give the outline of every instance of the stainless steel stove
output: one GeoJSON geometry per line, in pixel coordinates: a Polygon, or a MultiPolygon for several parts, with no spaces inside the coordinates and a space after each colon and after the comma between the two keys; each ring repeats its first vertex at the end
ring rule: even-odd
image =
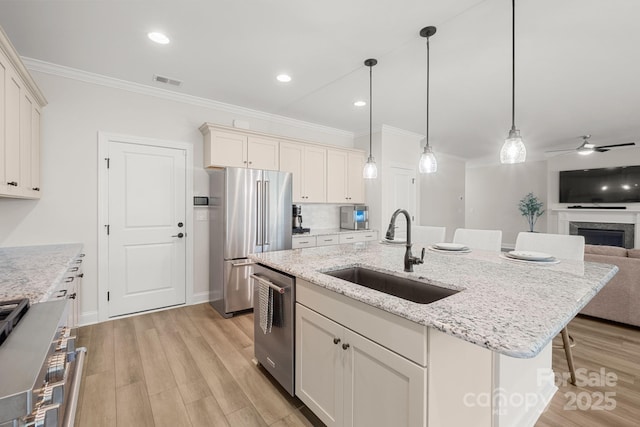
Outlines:
{"type": "Polygon", "coordinates": [[[73,298],[74,280],[80,280],[83,274],[79,270],[81,261],[76,263],[67,272],[59,287],[54,290],[53,295],[48,301],[30,305],[28,299],[16,299],[0,301],[0,427],[73,427],[81,376],[86,349],[82,348],[76,349],[74,331],[68,326],[69,312],[69,298],[73,298]]]}

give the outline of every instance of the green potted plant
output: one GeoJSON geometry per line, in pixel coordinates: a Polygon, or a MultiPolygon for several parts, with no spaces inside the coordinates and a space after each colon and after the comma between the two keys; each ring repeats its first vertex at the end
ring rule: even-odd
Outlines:
{"type": "Polygon", "coordinates": [[[521,199],[519,203],[519,209],[522,215],[527,219],[529,226],[529,231],[534,233],[534,227],[537,219],[545,213],[545,210],[543,209],[544,203],[537,198],[533,193],[529,193],[521,199]]]}

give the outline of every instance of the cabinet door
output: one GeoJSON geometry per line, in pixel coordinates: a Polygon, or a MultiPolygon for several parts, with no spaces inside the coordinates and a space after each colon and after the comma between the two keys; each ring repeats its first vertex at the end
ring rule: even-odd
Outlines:
{"type": "Polygon", "coordinates": [[[40,197],[40,153],[41,149],[40,144],[40,132],[41,114],[40,109],[34,106],[32,115],[31,146],[31,166],[30,170],[31,174],[31,189],[37,193],[36,197],[40,197]]]}
{"type": "Polygon", "coordinates": [[[279,170],[279,144],[277,140],[261,137],[249,136],[248,139],[247,151],[248,157],[248,167],[255,169],[273,170],[275,171],[279,170]]]}
{"type": "Polygon", "coordinates": [[[426,369],[345,328],[344,333],[344,343],[349,345],[347,359],[345,363],[344,382],[345,414],[344,425],[360,427],[387,426],[426,426],[426,402],[427,392],[426,369]]]}
{"type": "Polygon", "coordinates": [[[346,151],[340,150],[327,150],[327,203],[345,203],[349,202],[347,192],[347,179],[348,155],[346,151]]]}
{"type": "Polygon", "coordinates": [[[296,379],[296,388],[295,393],[309,408],[317,416],[328,426],[344,426],[343,411],[344,407],[343,394],[343,359],[346,352],[342,348],[343,341],[342,337],[343,329],[340,325],[322,316],[300,304],[296,304],[296,379]]]}
{"type": "Polygon", "coordinates": [[[323,203],[327,202],[326,186],[327,166],[327,150],[323,148],[314,146],[305,146],[304,150],[305,154],[303,175],[304,174],[303,196],[304,202],[311,203],[323,203]]]}
{"type": "Polygon", "coordinates": [[[22,84],[11,68],[7,68],[7,72],[5,80],[5,150],[5,184],[8,185],[7,190],[9,194],[18,194],[18,187],[20,184],[20,130],[21,90],[22,84]]]}
{"type": "Polygon", "coordinates": [[[365,203],[365,194],[363,172],[365,161],[364,155],[359,153],[349,153],[348,156],[347,179],[347,195],[350,203],[365,203]]]}
{"type": "Polygon", "coordinates": [[[278,170],[292,173],[292,202],[299,203],[304,201],[302,197],[303,179],[304,149],[303,145],[284,142],[280,142],[279,155],[280,162],[278,170]]]}
{"type": "Polygon", "coordinates": [[[32,132],[32,122],[33,112],[35,108],[34,103],[31,98],[23,88],[21,95],[20,114],[20,171],[19,188],[23,194],[31,191],[32,185],[31,181],[32,175],[31,176],[32,132]]]}
{"type": "Polygon", "coordinates": [[[240,167],[247,167],[247,136],[237,133],[214,130],[205,139],[205,167],[217,166],[240,167]]]}

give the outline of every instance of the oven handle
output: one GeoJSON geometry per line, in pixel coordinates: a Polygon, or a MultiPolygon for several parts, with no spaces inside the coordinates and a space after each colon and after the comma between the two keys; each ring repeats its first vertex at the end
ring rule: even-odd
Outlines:
{"type": "Polygon", "coordinates": [[[268,286],[277,292],[281,294],[285,293],[286,289],[278,286],[272,282],[262,278],[254,274],[253,273],[250,277],[254,279],[263,284],[268,286]]]}
{"type": "Polygon", "coordinates": [[[86,347],[80,347],[75,350],[76,356],[76,361],[73,378],[69,395],[69,401],[64,416],[63,427],[73,427],[74,425],[75,417],[79,396],[83,366],[87,351],[86,347]]]}

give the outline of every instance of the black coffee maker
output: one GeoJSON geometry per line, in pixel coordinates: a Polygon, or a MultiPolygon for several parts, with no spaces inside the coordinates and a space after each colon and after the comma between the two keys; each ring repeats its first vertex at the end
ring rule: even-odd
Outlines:
{"type": "Polygon", "coordinates": [[[309,228],[303,228],[302,225],[303,220],[301,215],[302,207],[299,205],[292,205],[292,230],[293,234],[300,234],[311,231],[309,228]]]}

